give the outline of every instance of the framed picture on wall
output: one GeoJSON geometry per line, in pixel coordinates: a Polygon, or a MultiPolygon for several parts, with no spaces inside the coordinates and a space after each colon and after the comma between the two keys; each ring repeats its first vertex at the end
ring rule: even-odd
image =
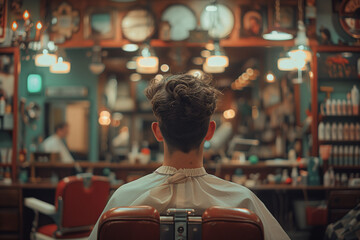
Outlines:
{"type": "Polygon", "coordinates": [[[114,39],[116,30],[115,26],[116,18],[116,13],[114,10],[107,8],[99,8],[101,9],[93,8],[89,8],[86,12],[84,19],[84,35],[85,39],[94,39],[99,40],[110,39],[114,39]]]}
{"type": "MultiPolygon", "coordinates": [[[[299,17],[298,14],[297,5],[283,4],[281,4],[280,9],[280,27],[287,30],[292,33],[295,34],[297,30],[297,21],[299,17]]],[[[273,27],[275,25],[276,19],[276,14],[275,10],[273,6],[269,8],[269,16],[268,20],[269,24],[269,27],[273,27]]]]}
{"type": "Polygon", "coordinates": [[[242,5],[241,7],[240,5],[241,11],[241,37],[261,37],[263,33],[264,29],[266,29],[267,24],[266,17],[266,12],[264,7],[258,6],[248,6],[242,5]]]}
{"type": "Polygon", "coordinates": [[[5,40],[7,19],[7,0],[0,0],[0,42],[3,42],[5,40]]]}

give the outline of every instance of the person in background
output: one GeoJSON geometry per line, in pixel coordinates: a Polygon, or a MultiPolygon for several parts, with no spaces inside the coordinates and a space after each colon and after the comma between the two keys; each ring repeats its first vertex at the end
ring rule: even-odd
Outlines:
{"type": "Polygon", "coordinates": [[[61,162],[66,163],[71,163],[75,162],[67,147],[65,143],[65,139],[68,134],[69,130],[69,125],[65,122],[64,122],[57,124],[55,127],[55,133],[44,140],[44,141],[41,146],[44,152],[53,153],[59,153],[61,162]]]}
{"type": "MultiPolygon", "coordinates": [[[[152,130],[156,139],[164,144],[164,157],[163,164],[153,173],[126,184],[117,189],[108,202],[103,213],[112,208],[123,206],[149,205],[157,209],[163,216],[168,208],[190,208],[195,210],[196,215],[201,215],[207,208],[215,206],[246,208],[256,213],[262,221],[264,228],[264,235],[266,240],[288,240],[289,238],[280,225],[254,193],[245,187],[222,179],[207,173],[203,165],[203,149],[205,140],[209,141],[213,136],[216,126],[215,122],[210,119],[215,110],[217,97],[221,93],[211,85],[211,79],[207,76],[199,78],[192,75],[180,74],[167,76],[161,79],[153,79],[145,91],[147,98],[151,101],[153,112],[158,122],[152,122],[152,130]]],[[[98,221],[88,239],[97,239],[98,221]]]]}

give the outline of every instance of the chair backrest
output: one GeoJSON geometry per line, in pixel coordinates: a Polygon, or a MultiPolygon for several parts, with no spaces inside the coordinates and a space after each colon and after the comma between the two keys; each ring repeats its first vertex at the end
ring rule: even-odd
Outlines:
{"type": "MultiPolygon", "coordinates": [[[[111,209],[102,215],[98,229],[98,240],[123,239],[144,239],[159,240],[161,234],[159,229],[163,230],[158,211],[152,207],[146,206],[135,206],[131,207],[120,207],[111,209]]],[[[253,240],[264,240],[263,226],[259,217],[254,213],[247,209],[239,208],[211,207],[205,211],[199,224],[199,228],[188,228],[191,229],[202,229],[202,239],[206,240],[221,239],[236,239],[253,240]]],[[[193,234],[186,234],[192,239],[193,234]]]]}
{"type": "Polygon", "coordinates": [[[120,207],[111,209],[102,215],[99,223],[97,240],[101,240],[120,239],[135,240],[139,239],[156,240],[160,240],[160,217],[158,211],[152,207],[146,206],[135,206],[131,207],[120,207]]]}
{"type": "Polygon", "coordinates": [[[57,186],[55,204],[60,214],[60,221],[58,224],[60,229],[79,228],[87,226],[92,227],[96,222],[107,203],[110,191],[110,184],[107,178],[99,176],[83,176],[72,176],[62,179],[57,186]]]}
{"type": "Polygon", "coordinates": [[[211,207],[204,212],[202,218],[202,239],[210,240],[229,239],[256,240],[264,240],[264,235],[263,226],[261,221],[259,217],[254,213],[247,209],[243,208],[211,207]]]}

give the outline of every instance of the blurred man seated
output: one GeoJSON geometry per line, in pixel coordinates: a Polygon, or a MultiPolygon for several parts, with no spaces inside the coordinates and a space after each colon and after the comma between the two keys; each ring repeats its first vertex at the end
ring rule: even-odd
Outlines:
{"type": "MultiPolygon", "coordinates": [[[[147,205],[154,207],[163,215],[170,208],[193,208],[199,216],[207,209],[212,206],[237,207],[246,208],[256,213],[260,218],[264,226],[265,239],[283,240],[289,238],[276,220],[254,193],[242,186],[219,178],[207,173],[203,166],[203,147],[205,140],[209,141],[212,137],[216,127],[215,122],[210,119],[216,107],[216,100],[219,93],[211,84],[211,79],[206,76],[200,79],[190,75],[170,75],[161,80],[153,79],[145,91],[146,96],[152,103],[154,114],[158,121],[152,124],[152,129],[156,139],[164,144],[164,158],[163,165],[154,172],[137,180],[121,186],[112,196],[105,207],[104,212],[112,208],[122,206],[147,205]]],[[[89,239],[97,239],[97,222],[89,239]]]]}
{"type": "Polygon", "coordinates": [[[65,140],[69,132],[69,127],[67,123],[63,122],[64,123],[60,123],[55,126],[55,133],[44,140],[44,141],[41,146],[43,151],[49,153],[59,153],[61,162],[66,163],[72,163],[75,161],[74,160],[66,145],[65,140]]]}

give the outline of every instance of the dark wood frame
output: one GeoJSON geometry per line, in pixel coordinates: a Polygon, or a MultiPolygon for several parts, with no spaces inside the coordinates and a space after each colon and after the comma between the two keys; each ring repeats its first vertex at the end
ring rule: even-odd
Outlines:
{"type": "Polygon", "coordinates": [[[20,56],[19,49],[14,47],[9,47],[5,48],[0,48],[0,54],[13,54],[14,74],[14,83],[13,104],[12,108],[13,114],[13,120],[12,141],[12,156],[11,163],[10,165],[6,164],[5,165],[1,164],[0,165],[1,166],[11,167],[11,177],[13,182],[16,182],[17,178],[17,158],[18,160],[17,153],[18,153],[17,149],[18,143],[17,144],[18,132],[18,80],[20,68],[19,65],[20,56]]]}
{"type": "Polygon", "coordinates": [[[111,40],[115,38],[117,29],[116,25],[117,17],[116,11],[110,8],[96,8],[92,7],[88,9],[87,9],[85,13],[84,20],[84,38],[86,39],[107,40],[111,40]],[[109,14],[110,16],[111,29],[110,32],[104,35],[100,35],[96,34],[94,35],[91,24],[91,19],[93,14],[109,14]]]}

